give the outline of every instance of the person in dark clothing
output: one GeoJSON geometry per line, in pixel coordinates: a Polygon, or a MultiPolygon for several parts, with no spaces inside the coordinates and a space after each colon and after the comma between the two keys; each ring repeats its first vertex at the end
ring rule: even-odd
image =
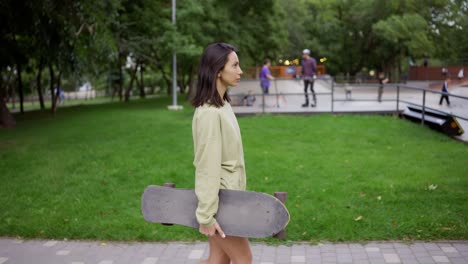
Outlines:
{"type": "Polygon", "coordinates": [[[379,82],[378,95],[378,102],[380,102],[382,101],[382,97],[384,86],[384,84],[388,82],[388,80],[389,79],[385,78],[385,74],[382,72],[381,72],[378,77],[379,82]]]}
{"type": "Polygon", "coordinates": [[[445,67],[444,66],[441,70],[442,74],[444,77],[448,76],[448,69],[445,67]]]}
{"type": "Polygon", "coordinates": [[[309,104],[308,91],[308,87],[310,84],[310,88],[313,98],[313,102],[310,106],[315,107],[317,103],[314,88],[314,81],[316,77],[316,60],[312,57],[310,55],[310,50],[306,49],[303,50],[302,71],[302,76],[304,80],[304,84],[305,102],[302,106],[303,107],[307,107],[309,104]]]}
{"type": "Polygon", "coordinates": [[[445,99],[447,103],[448,106],[450,106],[450,103],[448,93],[448,84],[451,78],[447,77],[442,86],[442,92],[441,97],[439,103],[439,105],[442,105],[443,99],[445,99]]]}

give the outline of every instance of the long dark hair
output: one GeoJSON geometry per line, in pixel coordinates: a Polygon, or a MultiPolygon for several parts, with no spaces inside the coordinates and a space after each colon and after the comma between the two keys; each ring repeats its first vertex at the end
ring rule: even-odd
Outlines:
{"type": "Polygon", "coordinates": [[[218,74],[224,67],[227,62],[228,56],[231,52],[237,52],[237,49],[232,45],[225,43],[213,43],[206,47],[201,58],[198,71],[198,80],[196,88],[196,93],[191,102],[194,107],[202,106],[203,104],[208,102],[216,107],[220,107],[224,105],[224,100],[230,102],[230,99],[226,91],[222,100],[217,90],[216,83],[218,74]]]}

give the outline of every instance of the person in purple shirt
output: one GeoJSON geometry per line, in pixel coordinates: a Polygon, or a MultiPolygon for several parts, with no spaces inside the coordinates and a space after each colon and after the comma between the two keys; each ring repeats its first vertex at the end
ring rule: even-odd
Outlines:
{"type": "Polygon", "coordinates": [[[313,101],[315,101],[310,106],[315,107],[317,102],[315,93],[314,88],[314,81],[316,77],[316,60],[312,57],[310,55],[310,51],[309,49],[305,49],[303,50],[302,71],[302,75],[304,82],[305,103],[301,106],[306,108],[309,104],[308,91],[307,93],[308,87],[310,84],[310,89],[313,97],[313,101]]]}
{"type": "Polygon", "coordinates": [[[269,93],[270,81],[275,79],[271,74],[269,67],[271,66],[271,62],[269,59],[265,59],[264,64],[261,70],[260,75],[261,83],[260,83],[262,90],[264,94],[268,94],[269,93]]]}

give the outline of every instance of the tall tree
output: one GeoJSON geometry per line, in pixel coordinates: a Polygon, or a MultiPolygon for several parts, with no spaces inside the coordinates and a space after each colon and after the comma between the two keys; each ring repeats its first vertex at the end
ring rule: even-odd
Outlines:
{"type": "Polygon", "coordinates": [[[389,64],[390,68],[398,70],[398,76],[401,76],[401,67],[400,62],[407,56],[421,57],[428,53],[433,53],[433,44],[428,38],[428,26],[424,18],[417,14],[406,14],[402,15],[394,15],[385,20],[380,21],[372,26],[377,36],[385,43],[380,44],[385,47],[386,53],[382,52],[382,58],[389,64]]]}

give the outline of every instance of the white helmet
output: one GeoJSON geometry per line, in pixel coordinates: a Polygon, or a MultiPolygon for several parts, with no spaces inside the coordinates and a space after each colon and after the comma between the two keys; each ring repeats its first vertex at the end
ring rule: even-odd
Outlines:
{"type": "Polygon", "coordinates": [[[309,55],[310,54],[310,50],[308,49],[304,49],[303,52],[303,54],[305,54],[309,55]]]}

